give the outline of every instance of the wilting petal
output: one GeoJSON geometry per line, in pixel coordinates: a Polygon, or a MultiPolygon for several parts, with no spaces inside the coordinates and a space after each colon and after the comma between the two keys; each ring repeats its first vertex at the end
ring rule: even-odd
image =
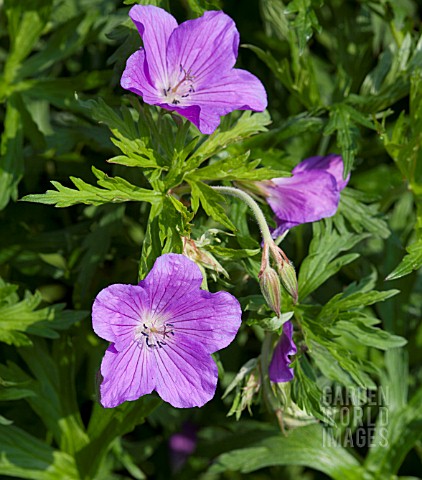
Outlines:
{"type": "Polygon", "coordinates": [[[166,315],[174,326],[175,331],[182,334],[191,340],[201,344],[205,351],[212,353],[224,348],[232,342],[241,324],[241,311],[239,303],[236,298],[226,292],[211,293],[204,291],[198,291],[187,296],[171,306],[167,311],[166,315]]]}
{"type": "Polygon", "coordinates": [[[217,366],[211,356],[203,348],[200,344],[180,335],[172,341],[164,348],[154,350],[157,366],[156,389],[161,398],[176,407],[182,408],[201,407],[214,397],[218,376],[217,366]]]}
{"type": "Polygon", "coordinates": [[[238,69],[233,69],[227,75],[214,78],[214,83],[202,87],[190,95],[186,102],[190,106],[171,108],[194,123],[201,132],[205,134],[209,134],[213,133],[220,123],[220,117],[235,110],[245,110],[264,111],[267,105],[267,98],[265,90],[261,82],[252,74],[244,70],[238,69]]]}
{"type": "Polygon", "coordinates": [[[331,154],[327,156],[316,156],[308,158],[301,162],[293,169],[292,173],[295,174],[318,170],[324,171],[333,175],[337,183],[338,190],[340,191],[344,189],[349,181],[350,173],[345,180],[343,177],[344,165],[341,155],[331,154]]]}
{"type": "Polygon", "coordinates": [[[177,22],[174,17],[162,9],[151,5],[134,5],[128,14],[136,26],[143,41],[146,54],[147,64],[149,75],[153,85],[159,90],[163,88],[167,88],[169,84],[167,64],[167,44],[172,33],[177,27],[177,22]]]}
{"type": "Polygon", "coordinates": [[[103,377],[103,381],[100,388],[101,396],[101,404],[107,408],[112,408],[126,401],[135,400],[144,395],[152,392],[155,386],[156,366],[152,352],[144,348],[140,348],[136,342],[133,342],[126,350],[119,352],[115,349],[113,345],[110,345],[106,352],[101,365],[101,373],[103,377]]]}
{"type": "Polygon", "coordinates": [[[238,52],[239,34],[233,20],[221,11],[207,11],[202,17],[184,22],[172,33],[168,45],[168,60],[169,72],[177,72],[182,68],[194,78],[195,89],[201,88],[209,83],[209,78],[213,78],[217,75],[224,76],[235,64],[238,52]]]}
{"type": "Polygon", "coordinates": [[[99,293],[94,302],[92,311],[93,329],[97,335],[109,341],[115,343],[116,350],[123,350],[127,348],[128,344],[132,342],[134,337],[134,329],[140,324],[143,312],[148,305],[149,301],[147,294],[143,289],[133,285],[115,284],[104,289],[99,293]]]}
{"type": "Polygon", "coordinates": [[[149,76],[146,60],[145,51],[141,49],[130,56],[127,61],[125,69],[121,78],[121,86],[126,89],[131,91],[136,94],[142,96],[145,102],[151,104],[159,103],[162,99],[157,94],[157,90],[151,83],[149,76]]]}
{"type": "Polygon", "coordinates": [[[332,175],[321,170],[315,170],[307,172],[299,173],[289,178],[277,178],[272,180],[275,186],[267,188],[268,194],[267,201],[276,215],[277,224],[287,230],[284,225],[287,223],[299,224],[316,221],[334,215],[338,207],[340,196],[335,179],[332,175]]]}
{"type": "Polygon", "coordinates": [[[187,295],[193,291],[199,293],[202,280],[202,274],[198,266],[192,261],[183,255],[177,254],[166,254],[157,259],[152,269],[145,280],[141,281],[139,285],[148,290],[150,299],[149,311],[154,315],[159,315],[163,312],[167,311],[172,305],[177,306],[183,299],[187,295]]]}
{"type": "Polygon", "coordinates": [[[297,352],[297,348],[292,339],[293,331],[293,324],[289,321],[283,325],[283,333],[278,343],[275,348],[269,368],[269,377],[272,382],[280,383],[281,382],[287,382],[292,380],[294,376],[294,372],[293,368],[289,367],[291,360],[289,359],[289,355],[293,355],[297,352]]]}

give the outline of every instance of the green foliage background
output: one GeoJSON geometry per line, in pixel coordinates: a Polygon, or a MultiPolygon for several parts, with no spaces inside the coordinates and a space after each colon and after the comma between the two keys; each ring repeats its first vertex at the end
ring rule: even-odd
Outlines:
{"type": "MultiPolygon", "coordinates": [[[[141,45],[139,37],[127,15],[129,6],[114,0],[5,0],[0,3],[0,117],[2,121],[0,172],[0,473],[3,478],[47,479],[240,478],[368,479],[415,478],[421,470],[422,398],[421,380],[422,242],[422,63],[421,6],[416,0],[291,0],[222,0],[150,1],[172,12],[181,21],[201,15],[205,9],[222,9],[236,21],[242,41],[238,64],[264,81],[270,103],[266,113],[235,112],[222,120],[221,127],[210,137],[203,136],[193,127],[147,105],[118,86],[127,57],[141,45]],[[167,252],[182,253],[184,237],[191,237],[220,262],[223,270],[207,272],[209,290],[226,289],[238,297],[244,310],[243,325],[234,343],[217,356],[221,381],[214,400],[201,409],[176,410],[152,395],[107,411],[97,401],[97,373],[106,344],[92,333],[89,310],[98,291],[113,283],[134,283],[147,274],[157,256],[167,252]],[[304,158],[336,152],[342,154],[351,179],[334,218],[294,228],[282,245],[298,270],[300,303],[295,306],[285,297],[282,312],[294,316],[297,327],[294,381],[281,389],[272,389],[263,369],[261,391],[251,398],[243,381],[259,365],[266,366],[264,331],[281,333],[264,302],[257,283],[260,260],[260,234],[246,207],[236,199],[223,197],[208,184],[231,185],[233,181],[261,180],[286,175],[304,158]],[[371,448],[345,442],[344,426],[324,407],[323,392],[326,387],[364,392],[378,387],[388,393],[388,424],[378,424],[371,448]],[[167,440],[188,421],[197,428],[197,449],[178,472],[172,466],[167,440]],[[337,423],[339,444],[323,445],[324,426],[337,423]],[[282,412],[287,434],[281,433],[277,417],[282,412]],[[246,363],[246,374],[235,376],[246,363]]],[[[377,408],[367,404],[365,414],[376,418],[377,408]]],[[[263,205],[268,220],[272,217],[269,208],[263,205]]]]}

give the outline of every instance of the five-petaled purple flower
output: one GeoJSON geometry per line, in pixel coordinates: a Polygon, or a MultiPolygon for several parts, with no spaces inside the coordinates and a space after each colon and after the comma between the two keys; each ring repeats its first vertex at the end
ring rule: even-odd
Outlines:
{"type": "Polygon", "coordinates": [[[306,159],[297,165],[292,171],[293,176],[289,178],[276,178],[268,182],[258,182],[264,192],[266,199],[276,216],[277,227],[273,233],[274,238],[282,234],[287,230],[300,224],[315,221],[332,216],[336,213],[340,199],[340,193],[348,183],[349,177],[343,179],[343,161],[340,155],[331,154],[327,156],[317,156],[306,159]]]}
{"type": "Polygon", "coordinates": [[[201,17],[178,25],[174,17],[161,8],[149,5],[137,5],[132,7],[129,13],[142,38],[144,47],[130,56],[121,79],[122,87],[141,96],[146,103],[159,106],[168,110],[175,111],[196,125],[203,134],[213,133],[220,123],[220,117],[234,110],[246,110],[263,111],[267,105],[266,91],[260,81],[252,74],[244,70],[234,68],[238,53],[239,35],[233,20],[221,11],[208,11],[201,17]]]}
{"type": "Polygon", "coordinates": [[[283,325],[283,332],[281,337],[275,348],[269,368],[269,377],[272,382],[280,383],[281,382],[287,382],[292,380],[294,376],[294,370],[289,366],[291,362],[288,356],[296,354],[297,348],[292,339],[293,331],[293,326],[290,320],[283,325]]]}
{"type": "Polygon", "coordinates": [[[111,342],[102,361],[101,372],[103,379],[100,389],[102,406],[112,408],[126,401],[134,400],[155,390],[166,401],[176,407],[186,408],[205,405],[214,395],[217,382],[217,368],[211,354],[229,345],[236,335],[241,323],[241,311],[239,303],[233,296],[226,292],[209,293],[200,289],[202,275],[198,266],[185,256],[178,254],[165,254],[158,258],[148,276],[137,285],[114,284],[101,291],[94,302],[92,314],[94,331],[101,337],[111,342]]]}

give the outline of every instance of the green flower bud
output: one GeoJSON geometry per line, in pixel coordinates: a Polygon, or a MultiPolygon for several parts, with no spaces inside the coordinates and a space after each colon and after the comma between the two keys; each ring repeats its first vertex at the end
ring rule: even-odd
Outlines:
{"type": "Polygon", "coordinates": [[[259,275],[259,280],[261,291],[269,307],[280,317],[281,311],[281,286],[279,276],[275,270],[268,265],[259,275]]]}
{"type": "Polygon", "coordinates": [[[293,299],[294,303],[297,303],[298,299],[298,283],[296,274],[295,269],[293,265],[290,261],[283,261],[281,265],[277,265],[281,281],[284,287],[289,294],[293,299]]]}
{"type": "Polygon", "coordinates": [[[293,265],[282,250],[273,243],[268,246],[269,250],[269,253],[275,264],[283,286],[288,293],[293,299],[294,303],[297,303],[298,297],[298,283],[294,266],[293,265]]]}

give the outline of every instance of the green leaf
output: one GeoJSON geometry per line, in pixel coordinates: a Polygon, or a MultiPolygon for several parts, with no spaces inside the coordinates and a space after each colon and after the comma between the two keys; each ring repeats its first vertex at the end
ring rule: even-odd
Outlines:
{"type": "Polygon", "coordinates": [[[396,474],[408,453],[422,436],[422,387],[420,387],[407,405],[392,411],[388,410],[388,404],[383,415],[379,414],[373,444],[365,460],[365,465],[368,471],[372,473],[375,478],[387,478],[396,474]]]}
{"type": "Polygon", "coordinates": [[[130,432],[138,425],[144,422],[146,417],[161,404],[161,400],[152,396],[147,395],[136,401],[131,402],[127,402],[113,409],[104,409],[97,403],[95,403],[88,427],[88,434],[90,439],[90,443],[83,447],[80,451],[76,453],[76,461],[81,471],[85,474],[85,478],[94,478],[97,470],[104,456],[111,446],[114,439],[130,432]]]}
{"type": "MultiPolygon", "coordinates": [[[[325,377],[331,380],[347,387],[354,387],[356,384],[353,379],[348,370],[344,369],[337,359],[331,354],[330,350],[324,346],[319,344],[313,340],[311,344],[312,358],[315,364],[325,377]]],[[[322,394],[321,392],[319,399],[321,402],[322,394]]]]}
{"type": "Polygon", "coordinates": [[[123,106],[119,112],[109,106],[101,98],[98,100],[79,101],[80,105],[89,112],[93,119],[108,126],[115,138],[112,138],[112,142],[120,149],[124,156],[120,155],[107,160],[111,163],[116,163],[132,167],[164,169],[161,159],[156,159],[156,152],[151,148],[150,127],[154,129],[154,134],[158,135],[161,140],[162,136],[158,134],[157,126],[154,125],[148,109],[139,109],[139,123],[137,124],[135,120],[134,115],[128,108],[123,106]],[[123,157],[127,157],[125,161],[123,157]]]}
{"type": "Polygon", "coordinates": [[[223,180],[239,181],[242,180],[261,180],[289,176],[289,172],[274,169],[266,167],[261,168],[257,168],[260,163],[259,159],[248,162],[249,152],[244,153],[246,154],[233,158],[227,158],[216,161],[207,166],[195,170],[189,173],[185,178],[187,180],[191,179],[195,181],[202,180],[208,181],[223,180]]]}
{"type": "Polygon", "coordinates": [[[0,458],[0,474],[20,478],[36,480],[55,480],[59,479],[68,480],[73,480],[80,477],[73,458],[66,453],[55,450],[50,446],[17,427],[0,425],[0,443],[2,446],[2,454],[0,458]]]}
{"type": "Polygon", "coordinates": [[[345,265],[355,260],[360,255],[352,253],[336,258],[340,252],[347,251],[353,247],[368,236],[367,234],[352,234],[346,230],[336,231],[333,227],[333,223],[329,218],[323,222],[313,223],[314,235],[309,248],[309,253],[302,263],[300,269],[298,281],[299,285],[299,298],[304,299],[311,293],[337,272],[345,265]]]}
{"type": "Polygon", "coordinates": [[[409,274],[413,271],[419,269],[422,265],[422,238],[411,245],[406,249],[408,253],[403,259],[399,265],[386,277],[386,280],[395,280],[409,274]]]}
{"type": "Polygon", "coordinates": [[[245,111],[233,126],[226,131],[221,127],[211,135],[207,137],[197,150],[193,153],[188,162],[187,170],[193,170],[206,160],[224,149],[231,144],[242,140],[258,133],[267,131],[266,127],[271,121],[268,113],[266,112],[252,114],[250,111],[245,111]]]}
{"type": "Polygon", "coordinates": [[[121,232],[123,225],[123,220],[125,212],[125,205],[113,205],[109,204],[101,207],[97,207],[95,210],[91,231],[86,235],[81,245],[82,255],[78,267],[78,272],[75,283],[74,298],[80,302],[91,301],[89,294],[92,283],[98,268],[105,259],[108,252],[109,252],[113,236],[121,232]]]}
{"type": "Polygon", "coordinates": [[[182,236],[186,236],[189,234],[188,223],[193,218],[193,214],[179,201],[171,195],[167,195],[164,200],[163,207],[159,217],[159,236],[162,247],[162,253],[182,253],[183,247],[182,236]]]}
{"type": "Polygon", "coordinates": [[[261,15],[266,28],[266,32],[269,37],[275,35],[280,40],[286,40],[289,38],[290,26],[286,15],[284,3],[280,0],[262,0],[260,3],[261,15]]]}
{"type": "Polygon", "coordinates": [[[75,380],[74,348],[65,337],[55,342],[52,356],[48,352],[46,342],[39,340],[35,341],[32,347],[21,348],[19,352],[25,361],[33,377],[26,373],[14,364],[10,364],[8,371],[4,371],[4,366],[1,370],[4,377],[6,375],[12,376],[22,382],[28,382],[28,387],[35,395],[24,398],[30,406],[35,411],[52,435],[62,451],[72,454],[83,447],[88,441],[84,426],[81,419],[76,399],[75,380]]]}
{"type": "Polygon", "coordinates": [[[269,52],[252,45],[244,45],[250,49],[265,63],[275,76],[288,90],[300,104],[304,105],[307,110],[312,110],[322,105],[321,104],[320,94],[311,57],[306,50],[300,54],[295,42],[293,34],[290,34],[290,44],[293,60],[284,57],[280,62],[269,52]]]}
{"type": "Polygon", "coordinates": [[[205,212],[215,220],[233,231],[236,229],[233,224],[227,216],[223,208],[219,203],[225,202],[225,198],[209,186],[204,183],[190,181],[192,197],[192,207],[195,213],[201,204],[205,212]]]}
{"type": "Polygon", "coordinates": [[[322,29],[321,28],[314,10],[312,0],[291,0],[284,11],[287,16],[294,14],[294,19],[290,22],[296,33],[298,41],[299,54],[302,54],[308,42],[312,36],[314,30],[318,32],[322,29]]]}
{"type": "Polygon", "coordinates": [[[19,107],[19,98],[18,94],[13,94],[8,101],[4,123],[4,130],[1,136],[0,155],[0,211],[8,204],[10,199],[16,200],[18,195],[17,186],[24,172],[23,143],[23,132],[19,107]]]}
{"type": "Polygon", "coordinates": [[[387,134],[383,135],[384,144],[389,154],[394,160],[402,175],[409,181],[413,191],[417,195],[421,195],[422,191],[422,167],[420,166],[422,153],[422,135],[421,131],[422,125],[422,102],[420,93],[422,86],[422,73],[419,68],[411,75],[410,90],[410,112],[407,117],[403,111],[395,124],[390,135],[387,134]]]}
{"type": "Polygon", "coordinates": [[[341,312],[347,312],[349,313],[353,310],[360,310],[367,306],[383,301],[399,293],[399,290],[382,291],[382,292],[372,290],[365,292],[358,290],[353,293],[346,292],[338,294],[331,298],[322,309],[317,319],[326,323],[336,317],[341,312]]]}
{"type": "Polygon", "coordinates": [[[35,44],[41,35],[49,19],[52,6],[52,0],[22,0],[18,2],[11,0],[5,0],[5,12],[8,19],[8,27],[11,44],[10,53],[7,59],[4,71],[4,75],[7,82],[10,83],[15,79],[16,72],[20,62],[29,55],[35,44]]]}
{"type": "Polygon", "coordinates": [[[295,374],[292,385],[292,396],[294,400],[301,409],[319,419],[327,423],[331,423],[331,419],[327,416],[321,401],[322,397],[322,393],[317,383],[317,379],[313,368],[306,357],[307,356],[301,355],[300,357],[296,358],[292,364],[295,374]]]}
{"type": "Polygon", "coordinates": [[[363,470],[358,461],[346,450],[332,441],[324,445],[325,434],[321,425],[310,425],[290,431],[286,436],[280,435],[270,435],[262,440],[251,444],[246,448],[231,451],[218,456],[208,471],[211,475],[231,471],[235,471],[245,474],[270,466],[291,465],[299,465],[308,467],[324,473],[334,480],[355,480],[358,476],[363,479],[363,470]]]}
{"type": "MultiPolygon", "coordinates": [[[[0,400],[3,401],[16,400],[25,398],[30,396],[34,396],[36,394],[30,388],[26,388],[30,385],[30,381],[21,381],[17,382],[13,380],[8,380],[0,376],[0,400]]],[[[0,364],[0,371],[3,376],[5,372],[0,364]]]]}
{"type": "Polygon", "coordinates": [[[59,336],[56,330],[64,329],[85,317],[88,312],[81,312],[63,311],[64,304],[60,304],[49,307],[42,308],[38,308],[42,300],[39,291],[32,295],[28,292],[26,292],[24,299],[20,300],[17,294],[6,284],[0,278],[0,341],[18,346],[27,345],[31,345],[31,341],[27,334],[30,334],[50,338],[58,338],[59,336]]]}
{"type": "Polygon", "coordinates": [[[370,324],[375,320],[371,317],[360,316],[359,318],[352,321],[351,319],[337,321],[335,326],[331,328],[331,332],[342,337],[345,341],[345,343],[348,343],[348,337],[351,337],[360,344],[384,350],[403,346],[408,342],[405,338],[392,334],[379,328],[374,327],[370,324]]]}
{"type": "MultiPolygon", "coordinates": [[[[94,24],[98,17],[98,13],[94,10],[88,10],[87,12],[73,17],[64,23],[56,30],[55,30],[41,50],[33,55],[20,66],[19,73],[20,78],[35,75],[39,75],[41,71],[46,69],[77,52],[95,32],[94,24]]],[[[100,29],[98,24],[95,29],[100,29]]]]}
{"type": "Polygon", "coordinates": [[[251,257],[258,255],[261,251],[261,249],[234,249],[223,247],[216,245],[206,245],[204,248],[214,254],[228,260],[236,260],[244,258],[251,257]]]}
{"type": "Polygon", "coordinates": [[[156,259],[163,253],[182,253],[183,247],[182,236],[189,236],[190,230],[189,222],[193,217],[193,213],[189,212],[183,204],[171,195],[165,195],[162,202],[152,205],[149,215],[147,228],[142,247],[142,252],[139,270],[139,278],[143,279],[152,267],[156,259]]]}
{"type": "Polygon", "coordinates": [[[330,112],[329,120],[324,130],[324,135],[332,135],[335,131],[337,135],[337,142],[341,149],[344,163],[344,175],[347,175],[351,171],[358,148],[357,142],[360,136],[359,130],[356,126],[356,123],[360,123],[367,127],[375,129],[375,126],[361,114],[351,107],[345,104],[336,104],[331,107],[330,112]]]}
{"type": "Polygon", "coordinates": [[[36,203],[41,203],[63,208],[69,206],[78,204],[99,205],[111,202],[116,203],[131,201],[141,201],[155,203],[159,201],[161,197],[160,193],[135,186],[120,177],[110,177],[94,167],[91,168],[98,180],[98,185],[103,188],[95,187],[78,178],[70,177],[71,180],[76,187],[77,190],[65,187],[58,182],[52,181],[51,183],[56,187],[57,191],[49,190],[44,194],[33,194],[25,196],[20,200],[36,203]]]}
{"type": "Polygon", "coordinates": [[[338,212],[349,222],[351,226],[357,233],[368,232],[373,234],[382,238],[388,238],[391,233],[386,222],[381,216],[376,204],[368,204],[369,197],[361,192],[354,190],[350,188],[346,188],[341,194],[341,198],[338,212]]]}

